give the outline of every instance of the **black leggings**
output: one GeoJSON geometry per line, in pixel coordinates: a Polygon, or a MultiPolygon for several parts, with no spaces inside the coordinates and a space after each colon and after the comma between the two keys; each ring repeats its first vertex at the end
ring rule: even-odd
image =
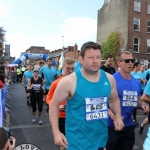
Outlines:
{"type": "Polygon", "coordinates": [[[36,112],[36,102],[38,105],[38,111],[41,112],[42,112],[43,108],[43,97],[36,98],[36,97],[31,96],[30,99],[33,111],[34,112],[36,112]]]}

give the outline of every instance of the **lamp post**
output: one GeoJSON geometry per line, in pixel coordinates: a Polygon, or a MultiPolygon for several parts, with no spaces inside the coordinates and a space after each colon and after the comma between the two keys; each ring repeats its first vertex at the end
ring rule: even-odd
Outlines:
{"type": "Polygon", "coordinates": [[[64,36],[60,36],[63,38],[63,47],[62,47],[64,51],[64,36]]]}

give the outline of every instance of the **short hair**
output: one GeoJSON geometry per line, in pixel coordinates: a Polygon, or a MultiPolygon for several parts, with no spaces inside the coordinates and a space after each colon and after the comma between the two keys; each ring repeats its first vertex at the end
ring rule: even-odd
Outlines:
{"type": "Polygon", "coordinates": [[[75,63],[74,59],[69,57],[65,57],[63,61],[63,66],[67,64],[74,64],[75,63]]]}
{"type": "Polygon", "coordinates": [[[119,52],[116,56],[116,60],[119,61],[120,60],[122,55],[125,54],[132,55],[132,53],[128,51],[123,51],[119,52]]]}
{"type": "Polygon", "coordinates": [[[133,69],[139,65],[141,64],[139,62],[135,62],[133,66],[133,69]]]}
{"type": "Polygon", "coordinates": [[[53,59],[48,57],[46,60],[47,63],[49,59],[50,60],[52,61],[53,59]]]}
{"type": "Polygon", "coordinates": [[[91,48],[95,50],[99,49],[101,53],[101,46],[98,44],[94,42],[88,41],[90,42],[87,42],[82,45],[80,54],[83,58],[85,54],[85,52],[86,50],[91,48]]]}
{"type": "Polygon", "coordinates": [[[6,77],[4,73],[0,73],[0,80],[1,80],[4,85],[5,83],[5,77],[6,77]]]}
{"type": "Polygon", "coordinates": [[[5,71],[5,66],[4,65],[0,65],[0,70],[5,71]]]}
{"type": "Polygon", "coordinates": [[[107,58],[112,58],[114,57],[110,54],[108,54],[107,56],[106,54],[105,60],[109,59],[107,58]]]}
{"type": "Polygon", "coordinates": [[[8,136],[4,128],[0,128],[0,150],[2,150],[4,148],[8,138],[8,136]]]}

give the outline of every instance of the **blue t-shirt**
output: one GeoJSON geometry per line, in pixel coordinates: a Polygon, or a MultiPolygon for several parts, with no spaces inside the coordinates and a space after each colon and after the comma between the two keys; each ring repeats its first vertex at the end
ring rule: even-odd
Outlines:
{"type": "Polygon", "coordinates": [[[55,79],[55,76],[58,75],[56,69],[54,67],[50,67],[50,68],[47,66],[43,66],[40,70],[39,74],[42,76],[43,73],[44,77],[44,81],[45,79],[44,85],[46,90],[49,90],[50,86],[55,79]]]}
{"type": "Polygon", "coordinates": [[[82,67],[81,63],[77,61],[74,65],[74,71],[75,71],[82,68],[82,67]]]}
{"type": "Polygon", "coordinates": [[[24,74],[25,79],[25,83],[24,86],[27,87],[29,79],[31,79],[33,76],[33,71],[25,71],[24,74]]]}
{"type": "MultiPolygon", "coordinates": [[[[125,126],[128,126],[133,125],[133,121],[131,116],[133,111],[134,107],[137,107],[138,100],[138,96],[140,96],[141,90],[141,85],[139,81],[137,80],[136,80],[132,75],[130,80],[128,80],[126,79],[121,76],[120,72],[117,72],[114,74],[113,75],[116,81],[116,86],[118,93],[119,101],[120,99],[121,114],[124,119],[123,120],[125,126]]],[[[108,122],[108,126],[110,126],[114,127],[113,121],[109,116],[108,122]]]]}
{"type": "MultiPolygon", "coordinates": [[[[147,71],[142,71],[144,72],[139,71],[138,72],[143,80],[146,80],[147,71]]],[[[146,85],[146,83],[142,84],[142,90],[144,90],[146,85]]]]}
{"type": "Polygon", "coordinates": [[[142,78],[141,73],[137,72],[131,72],[131,74],[135,79],[140,80],[142,78]]]}

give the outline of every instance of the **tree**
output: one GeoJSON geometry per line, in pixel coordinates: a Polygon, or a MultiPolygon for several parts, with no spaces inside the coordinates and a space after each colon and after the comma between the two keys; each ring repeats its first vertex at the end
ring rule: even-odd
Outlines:
{"type": "Polygon", "coordinates": [[[106,59],[104,58],[109,54],[111,54],[114,58],[114,60],[117,53],[118,52],[124,47],[124,40],[121,36],[121,33],[119,32],[113,32],[115,31],[111,32],[109,36],[108,37],[105,42],[102,43],[102,59],[106,59]]]}

